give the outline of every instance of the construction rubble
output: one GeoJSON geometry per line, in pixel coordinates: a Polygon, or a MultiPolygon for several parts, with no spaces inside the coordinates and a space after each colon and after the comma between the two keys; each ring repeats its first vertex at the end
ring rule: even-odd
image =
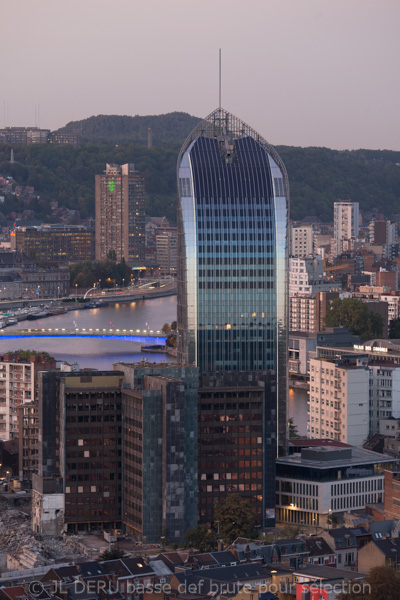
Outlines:
{"type": "Polygon", "coordinates": [[[82,552],[82,548],[75,537],[42,537],[34,534],[31,529],[30,509],[29,505],[20,509],[12,507],[2,498],[0,504],[0,552],[1,562],[0,567],[2,571],[10,570],[29,569],[61,562],[73,562],[87,559],[82,552]]]}

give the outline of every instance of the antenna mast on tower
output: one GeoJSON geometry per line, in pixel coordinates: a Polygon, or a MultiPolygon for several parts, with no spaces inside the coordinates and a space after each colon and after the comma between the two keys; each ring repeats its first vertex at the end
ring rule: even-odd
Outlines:
{"type": "Polygon", "coordinates": [[[221,109],[221,80],[222,76],[221,69],[221,49],[219,49],[219,109],[221,109]]]}

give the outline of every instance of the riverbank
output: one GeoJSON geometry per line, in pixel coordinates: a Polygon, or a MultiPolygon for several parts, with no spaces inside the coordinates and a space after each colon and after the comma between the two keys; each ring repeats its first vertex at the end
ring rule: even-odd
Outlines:
{"type": "Polygon", "coordinates": [[[81,298],[74,299],[68,298],[59,299],[21,300],[0,302],[0,313],[7,313],[5,319],[10,318],[14,318],[19,322],[27,320],[36,320],[32,317],[34,311],[30,312],[28,308],[42,308],[44,314],[47,310],[48,316],[41,315],[39,319],[46,319],[53,316],[52,310],[56,306],[62,306],[67,312],[85,309],[88,310],[105,308],[109,305],[124,304],[128,304],[142,300],[161,298],[176,295],[176,281],[168,285],[167,289],[154,288],[154,289],[137,290],[133,292],[106,293],[90,296],[91,301],[96,300],[96,306],[88,307],[87,302],[83,302],[81,298]]]}

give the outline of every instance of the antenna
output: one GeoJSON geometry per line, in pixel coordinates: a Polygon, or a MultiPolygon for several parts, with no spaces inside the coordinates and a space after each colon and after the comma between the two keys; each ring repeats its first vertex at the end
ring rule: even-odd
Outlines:
{"type": "Polygon", "coordinates": [[[219,49],[219,109],[221,109],[221,49],[219,49]]]}

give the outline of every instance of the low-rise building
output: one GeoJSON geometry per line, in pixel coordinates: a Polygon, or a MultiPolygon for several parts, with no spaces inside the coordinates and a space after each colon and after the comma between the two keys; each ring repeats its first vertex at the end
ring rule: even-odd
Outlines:
{"type": "Polygon", "coordinates": [[[362,449],[353,447],[342,448],[323,446],[302,449],[300,454],[277,459],[276,498],[277,521],[309,526],[326,526],[332,514],[350,512],[364,508],[366,504],[384,502],[384,470],[392,468],[395,463],[389,457],[362,449]]]}
{"type": "Polygon", "coordinates": [[[95,234],[93,229],[89,229],[80,225],[57,225],[43,225],[39,227],[19,227],[15,228],[11,237],[11,249],[19,251],[24,253],[36,261],[50,263],[55,263],[59,264],[84,260],[94,260],[95,254],[95,234]]]}
{"type": "Polygon", "coordinates": [[[387,539],[376,539],[371,541],[358,551],[358,568],[367,574],[373,567],[384,566],[391,567],[398,571],[400,570],[400,538],[393,539],[389,538],[387,539]]]}

